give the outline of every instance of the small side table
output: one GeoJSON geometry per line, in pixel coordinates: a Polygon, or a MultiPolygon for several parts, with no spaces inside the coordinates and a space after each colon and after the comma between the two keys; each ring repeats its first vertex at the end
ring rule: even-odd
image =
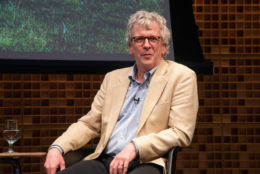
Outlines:
{"type": "Polygon", "coordinates": [[[19,158],[26,157],[42,157],[46,155],[46,152],[19,152],[9,153],[5,152],[7,153],[0,153],[0,161],[1,159],[6,160],[10,163],[11,163],[11,164],[13,168],[13,174],[22,174],[21,166],[20,163],[19,158]]]}

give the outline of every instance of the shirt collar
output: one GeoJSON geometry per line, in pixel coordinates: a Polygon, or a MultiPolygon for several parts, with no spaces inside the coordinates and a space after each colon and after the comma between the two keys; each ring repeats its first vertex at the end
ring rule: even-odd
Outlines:
{"type": "MultiPolygon", "coordinates": [[[[149,71],[144,74],[145,81],[148,80],[150,80],[151,77],[154,73],[158,67],[160,65],[158,65],[156,66],[149,71]]],[[[136,67],[137,69],[136,65],[137,64],[135,64],[132,69],[128,77],[131,81],[136,81],[137,82],[136,78],[135,80],[136,67]]]]}

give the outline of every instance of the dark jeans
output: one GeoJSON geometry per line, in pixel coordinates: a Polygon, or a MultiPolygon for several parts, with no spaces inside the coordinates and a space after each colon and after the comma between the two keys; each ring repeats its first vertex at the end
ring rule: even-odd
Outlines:
{"type": "MultiPolygon", "coordinates": [[[[93,160],[87,160],[81,161],[69,167],[62,171],[60,171],[56,174],[109,174],[109,166],[111,162],[114,158],[103,154],[97,159],[93,160]]],[[[145,173],[152,174],[162,174],[164,169],[160,166],[155,164],[140,164],[138,161],[134,160],[129,165],[127,173],[130,174],[147,174],[145,173]]]]}

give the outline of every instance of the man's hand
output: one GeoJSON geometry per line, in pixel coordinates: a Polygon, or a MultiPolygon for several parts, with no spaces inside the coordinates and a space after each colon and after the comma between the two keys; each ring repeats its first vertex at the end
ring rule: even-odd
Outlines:
{"type": "Polygon", "coordinates": [[[50,149],[47,155],[46,160],[44,166],[46,168],[47,174],[55,174],[57,169],[60,168],[60,170],[66,169],[65,168],[65,162],[60,151],[56,148],[51,148],[53,149],[50,149]]]}
{"type": "Polygon", "coordinates": [[[134,144],[132,143],[131,143],[127,145],[121,152],[117,154],[110,164],[110,174],[126,174],[126,171],[127,173],[129,163],[136,157],[136,149],[134,144]]]}

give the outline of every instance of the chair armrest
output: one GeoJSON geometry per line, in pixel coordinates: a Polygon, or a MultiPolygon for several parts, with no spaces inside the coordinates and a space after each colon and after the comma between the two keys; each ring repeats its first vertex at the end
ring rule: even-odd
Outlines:
{"type": "Polygon", "coordinates": [[[180,147],[174,147],[169,151],[168,156],[167,166],[165,167],[167,167],[166,172],[167,170],[167,174],[175,174],[176,166],[177,155],[178,151],[182,148],[180,147]]]}

